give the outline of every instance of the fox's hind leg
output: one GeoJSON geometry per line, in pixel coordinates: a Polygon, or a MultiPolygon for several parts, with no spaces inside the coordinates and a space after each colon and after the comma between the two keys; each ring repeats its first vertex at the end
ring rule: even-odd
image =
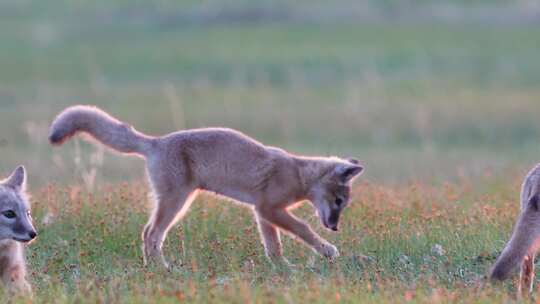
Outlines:
{"type": "Polygon", "coordinates": [[[534,270],[534,265],[535,253],[529,254],[525,256],[522,263],[518,286],[518,291],[519,295],[525,296],[525,297],[533,292],[534,278],[535,277],[534,270]]]}
{"type": "Polygon", "coordinates": [[[162,251],[162,245],[167,233],[172,226],[184,215],[195,196],[197,191],[192,188],[179,186],[179,188],[167,190],[154,189],[156,193],[157,205],[149,221],[146,225],[142,234],[144,259],[145,265],[160,263],[168,269],[168,265],[163,256],[162,251]]]}

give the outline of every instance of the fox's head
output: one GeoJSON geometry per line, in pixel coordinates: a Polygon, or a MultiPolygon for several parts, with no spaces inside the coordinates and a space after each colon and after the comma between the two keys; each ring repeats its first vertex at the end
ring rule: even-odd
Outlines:
{"type": "Polygon", "coordinates": [[[357,176],[363,171],[363,168],[356,159],[345,159],[332,158],[331,161],[324,164],[321,175],[313,184],[309,192],[309,199],[314,205],[323,226],[333,231],[337,231],[341,212],[348,205],[349,201],[352,181],[357,176]]]}
{"type": "Polygon", "coordinates": [[[24,167],[18,166],[8,178],[0,182],[0,240],[11,239],[22,242],[28,242],[34,239],[38,235],[33,225],[28,200],[25,193],[26,183],[26,173],[24,167]]]}

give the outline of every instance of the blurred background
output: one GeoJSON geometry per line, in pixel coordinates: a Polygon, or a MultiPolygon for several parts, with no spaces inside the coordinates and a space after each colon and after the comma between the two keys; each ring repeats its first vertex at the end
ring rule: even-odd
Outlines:
{"type": "Polygon", "coordinates": [[[2,0],[0,6],[0,171],[4,174],[20,163],[27,165],[32,188],[51,183],[85,184],[90,188],[99,183],[142,179],[143,160],[119,156],[79,140],[69,142],[61,148],[51,148],[47,142],[47,128],[53,117],[66,106],[74,104],[95,104],[146,133],[157,135],[181,129],[217,126],[235,128],[269,145],[277,145],[297,154],[354,156],[366,164],[366,180],[384,183],[470,179],[516,172],[522,174],[540,158],[540,2],[531,0],[511,1],[483,0],[360,0],[310,1],[212,0],[207,1],[65,0],[2,0]]]}

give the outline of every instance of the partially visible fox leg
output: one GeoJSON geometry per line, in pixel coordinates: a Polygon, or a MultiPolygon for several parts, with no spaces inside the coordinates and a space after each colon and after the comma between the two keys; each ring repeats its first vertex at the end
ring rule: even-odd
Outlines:
{"type": "Polygon", "coordinates": [[[162,245],[167,233],[172,226],[184,215],[196,194],[194,189],[181,188],[175,190],[157,193],[157,205],[149,221],[146,225],[142,234],[144,259],[145,265],[160,263],[166,268],[169,267],[162,253],[162,245]]]}
{"type": "Polygon", "coordinates": [[[8,286],[8,290],[12,293],[24,295],[31,295],[31,288],[29,284],[26,280],[26,271],[24,265],[16,264],[8,268],[4,273],[2,278],[6,286],[8,286]]]}
{"type": "Polygon", "coordinates": [[[262,218],[255,212],[254,212],[261,238],[265,249],[265,253],[269,260],[273,263],[279,265],[283,264],[288,265],[288,261],[283,257],[283,253],[279,230],[276,226],[262,218]]]}
{"type": "Polygon", "coordinates": [[[259,216],[273,224],[297,236],[321,255],[329,258],[333,258],[339,256],[339,253],[336,247],[316,234],[308,225],[285,210],[281,209],[276,210],[265,208],[259,208],[257,211],[259,216]]]}
{"type": "Polygon", "coordinates": [[[534,271],[534,265],[535,253],[531,254],[527,254],[524,258],[522,263],[521,268],[518,286],[518,294],[523,296],[527,296],[533,292],[534,279],[535,276],[534,271]]]}

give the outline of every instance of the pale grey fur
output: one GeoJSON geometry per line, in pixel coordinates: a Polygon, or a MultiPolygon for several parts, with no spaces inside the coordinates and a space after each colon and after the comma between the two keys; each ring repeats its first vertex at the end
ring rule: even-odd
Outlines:
{"type": "Polygon", "coordinates": [[[536,253],[540,246],[540,164],[537,164],[526,176],[522,185],[520,196],[521,206],[521,210],[513,231],[512,236],[494,265],[490,273],[491,280],[504,280],[521,265],[520,278],[518,288],[520,292],[532,292],[534,277],[534,261],[536,253]]]}
{"type": "Polygon", "coordinates": [[[24,295],[31,295],[31,288],[26,279],[26,267],[23,242],[28,242],[35,238],[36,232],[33,226],[30,211],[30,205],[25,191],[26,185],[26,175],[24,167],[19,166],[8,178],[0,182],[0,275],[4,284],[7,286],[10,292],[21,293],[24,295]],[[17,216],[13,218],[9,218],[5,216],[6,212],[12,212],[17,216]]]}
{"type": "Polygon", "coordinates": [[[305,223],[293,216],[288,210],[302,200],[310,200],[316,208],[324,226],[337,231],[339,215],[348,202],[352,180],[364,169],[356,160],[347,160],[334,157],[307,157],[294,155],[280,149],[266,146],[237,131],[221,128],[208,128],[181,131],[159,137],[146,136],[94,106],[73,106],[62,111],[51,125],[49,140],[54,144],[60,144],[78,132],[87,133],[104,144],[118,151],[143,156],[146,160],[147,172],[157,205],[142,233],[145,262],[159,260],[166,266],[161,250],[163,241],[170,227],[184,215],[199,190],[209,191],[244,203],[253,209],[267,254],[275,262],[283,261],[279,230],[295,235],[319,253],[327,257],[335,257],[339,255],[336,248],[318,235],[305,223]]]}

